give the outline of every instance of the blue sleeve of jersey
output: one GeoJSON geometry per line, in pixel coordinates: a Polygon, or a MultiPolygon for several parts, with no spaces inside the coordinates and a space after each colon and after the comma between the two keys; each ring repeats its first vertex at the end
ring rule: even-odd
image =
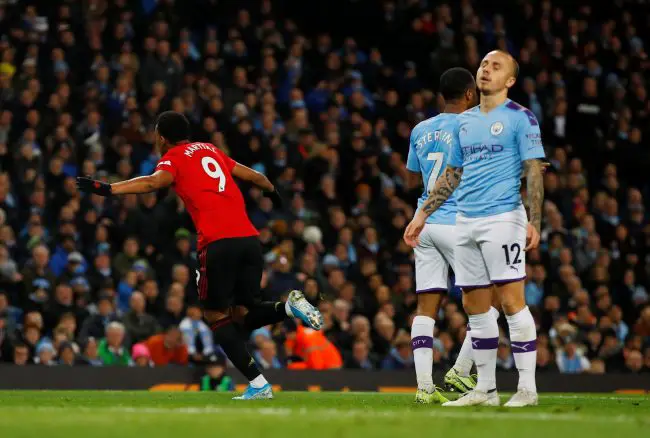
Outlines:
{"type": "Polygon", "coordinates": [[[525,115],[524,117],[520,117],[517,129],[517,138],[520,156],[522,161],[539,158],[544,158],[545,156],[539,124],[536,118],[532,112],[528,110],[524,110],[525,115]]]}
{"type": "Polygon", "coordinates": [[[450,152],[447,164],[448,166],[456,168],[463,168],[463,156],[459,138],[459,124],[456,125],[452,133],[452,141],[450,147],[450,152]]]}
{"type": "Polygon", "coordinates": [[[420,172],[421,170],[418,156],[417,155],[415,144],[416,136],[416,129],[414,128],[411,133],[410,140],[409,151],[406,166],[409,171],[416,172],[420,172]]]}

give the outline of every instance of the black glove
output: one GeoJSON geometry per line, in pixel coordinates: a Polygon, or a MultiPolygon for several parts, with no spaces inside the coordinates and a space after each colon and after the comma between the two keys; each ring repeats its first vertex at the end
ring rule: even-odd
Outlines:
{"type": "Polygon", "coordinates": [[[77,184],[77,188],[81,191],[85,192],[89,192],[97,194],[101,196],[111,196],[112,192],[111,185],[106,183],[88,178],[82,177],[77,177],[76,180],[77,184]]]}
{"type": "Polygon", "coordinates": [[[280,208],[282,208],[283,204],[283,200],[280,195],[276,188],[273,192],[265,192],[264,195],[270,199],[271,199],[275,207],[280,208]]]}

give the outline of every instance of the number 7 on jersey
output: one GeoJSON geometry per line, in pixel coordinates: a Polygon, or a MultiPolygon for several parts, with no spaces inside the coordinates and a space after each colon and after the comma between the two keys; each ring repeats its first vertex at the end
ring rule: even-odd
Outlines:
{"type": "Polygon", "coordinates": [[[439,176],[441,171],[443,161],[444,161],[444,152],[432,152],[427,154],[427,161],[434,161],[433,167],[429,176],[427,184],[427,194],[431,194],[435,185],[435,183],[439,176]]]}

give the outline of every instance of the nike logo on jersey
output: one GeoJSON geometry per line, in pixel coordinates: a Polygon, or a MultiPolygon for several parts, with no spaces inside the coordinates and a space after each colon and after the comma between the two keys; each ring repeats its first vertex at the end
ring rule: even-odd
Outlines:
{"type": "Polygon", "coordinates": [[[158,162],[158,166],[165,165],[172,166],[172,165],[171,161],[163,161],[159,163],[158,162]]]}

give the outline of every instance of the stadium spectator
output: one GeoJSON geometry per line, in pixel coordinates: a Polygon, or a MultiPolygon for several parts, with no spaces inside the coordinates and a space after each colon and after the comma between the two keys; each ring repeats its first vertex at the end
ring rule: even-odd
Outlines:
{"type": "Polygon", "coordinates": [[[89,337],[86,341],[83,351],[83,355],[80,359],[80,363],[81,363],[93,366],[102,366],[103,362],[99,354],[99,350],[97,340],[93,337],[89,337]]]}
{"type": "Polygon", "coordinates": [[[255,352],[253,356],[255,360],[261,369],[279,369],[284,367],[277,356],[277,348],[275,343],[272,340],[266,339],[262,341],[259,347],[255,352]]]}
{"type": "Polygon", "coordinates": [[[101,340],[97,348],[98,356],[104,365],[110,365],[129,366],[132,361],[128,349],[125,345],[125,341],[126,329],[122,323],[116,321],[108,324],[106,328],[106,337],[101,340]]]}
{"type": "Polygon", "coordinates": [[[22,321],[24,312],[21,308],[15,306],[10,302],[8,294],[5,292],[0,290],[0,315],[3,315],[5,319],[5,328],[8,332],[12,332],[19,324],[22,321]]]}
{"type": "Polygon", "coordinates": [[[131,354],[135,366],[140,367],[152,367],[155,365],[151,359],[151,355],[147,346],[143,343],[139,343],[134,345],[132,349],[131,354]]]}
{"type": "Polygon", "coordinates": [[[187,307],[187,315],[180,323],[179,328],[183,335],[183,339],[184,343],[187,347],[191,361],[198,363],[203,361],[207,357],[213,354],[214,349],[212,332],[207,325],[202,319],[202,313],[200,308],[197,304],[193,304],[187,307]]]}
{"type": "Polygon", "coordinates": [[[186,365],[188,362],[188,348],[183,342],[183,337],[181,332],[177,326],[169,326],[165,333],[155,335],[147,339],[144,343],[147,347],[151,355],[151,359],[155,366],[176,365],[186,365]]]}
{"type": "Polygon", "coordinates": [[[20,366],[28,365],[30,363],[29,360],[30,359],[29,350],[27,346],[20,343],[16,343],[13,348],[13,364],[20,366]]]}
{"type": "Polygon", "coordinates": [[[102,339],[105,335],[105,331],[108,324],[118,319],[115,313],[112,299],[108,294],[104,294],[99,297],[97,304],[97,313],[88,317],[84,321],[79,334],[79,340],[82,344],[89,338],[102,339]]]}
{"type": "Polygon", "coordinates": [[[559,370],[563,373],[568,373],[570,374],[586,372],[590,367],[590,362],[581,352],[577,350],[577,345],[573,339],[568,339],[565,343],[564,347],[561,351],[557,353],[556,362],[559,370]]]}
{"type": "Polygon", "coordinates": [[[301,325],[297,325],[291,328],[287,335],[285,343],[285,350],[288,357],[294,357],[297,359],[287,367],[291,369],[311,369],[315,370],[334,369],[342,368],[343,364],[342,357],[336,346],[329,341],[324,335],[322,331],[316,331],[306,328],[301,325]]]}
{"type": "Polygon", "coordinates": [[[31,250],[32,258],[26,262],[22,271],[23,281],[25,291],[20,302],[24,306],[30,301],[37,303],[46,301],[48,297],[41,295],[42,296],[32,296],[39,289],[41,294],[46,293],[45,291],[49,289],[57,282],[57,278],[52,270],[48,266],[49,264],[50,252],[46,245],[39,244],[31,250]],[[42,280],[42,284],[48,287],[38,288],[40,283],[36,280],[42,280]]]}
{"type": "Polygon", "coordinates": [[[414,363],[410,340],[410,337],[405,333],[401,333],[395,338],[394,347],[392,347],[388,355],[383,361],[381,365],[382,369],[392,370],[409,369],[414,368],[414,363]]]}
{"type": "Polygon", "coordinates": [[[0,311],[0,362],[8,362],[11,357],[11,342],[9,338],[10,330],[8,326],[7,315],[6,311],[0,311]]]}
{"type": "Polygon", "coordinates": [[[70,366],[79,364],[76,357],[76,353],[72,344],[67,342],[64,342],[59,346],[57,354],[58,362],[59,365],[65,365],[70,366]]]}
{"type": "Polygon", "coordinates": [[[55,359],[56,355],[56,350],[54,345],[50,342],[46,340],[39,343],[39,344],[36,348],[36,354],[34,358],[34,363],[39,365],[43,365],[47,366],[56,365],[55,359]]]}
{"type": "Polygon", "coordinates": [[[124,314],[121,322],[124,324],[130,342],[134,344],[144,341],[159,331],[159,327],[158,323],[154,317],[146,313],[146,298],[142,292],[134,291],[130,298],[130,310],[124,314]]]}
{"type": "Polygon", "coordinates": [[[172,326],[178,326],[181,322],[184,316],[183,307],[183,298],[172,291],[173,284],[166,298],[166,304],[165,309],[159,317],[159,325],[165,330],[172,326]]]}
{"type": "Polygon", "coordinates": [[[363,341],[356,341],[353,345],[351,355],[346,359],[345,364],[345,368],[350,369],[356,369],[371,370],[376,368],[376,364],[374,362],[370,357],[369,347],[367,343],[363,341]]]}
{"type": "Polygon", "coordinates": [[[205,375],[201,378],[200,391],[209,391],[228,392],[234,390],[234,384],[231,377],[226,374],[226,358],[221,355],[217,356],[213,354],[209,359],[205,369],[205,375]]]}

